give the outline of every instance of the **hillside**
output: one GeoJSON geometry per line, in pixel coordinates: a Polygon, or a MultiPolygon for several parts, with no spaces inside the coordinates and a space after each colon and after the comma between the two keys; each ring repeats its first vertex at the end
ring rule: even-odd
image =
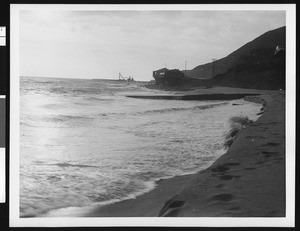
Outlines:
{"type": "MultiPolygon", "coordinates": [[[[215,67],[214,76],[219,74],[223,74],[230,69],[242,64],[247,63],[260,63],[273,58],[274,54],[275,47],[278,45],[285,45],[285,34],[286,28],[283,27],[267,32],[248,43],[243,46],[237,50],[227,56],[214,62],[215,67]]],[[[185,72],[186,76],[203,79],[207,79],[212,78],[212,63],[206,63],[208,64],[200,65],[191,70],[188,70],[185,72]]]]}

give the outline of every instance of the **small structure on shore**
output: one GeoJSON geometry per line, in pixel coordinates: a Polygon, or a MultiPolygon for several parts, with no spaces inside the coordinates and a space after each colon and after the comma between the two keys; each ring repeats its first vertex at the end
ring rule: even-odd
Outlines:
{"type": "Polygon", "coordinates": [[[164,68],[154,71],[153,72],[153,77],[158,84],[173,86],[180,85],[186,80],[184,73],[177,69],[174,69],[170,70],[166,68],[164,68]]]}

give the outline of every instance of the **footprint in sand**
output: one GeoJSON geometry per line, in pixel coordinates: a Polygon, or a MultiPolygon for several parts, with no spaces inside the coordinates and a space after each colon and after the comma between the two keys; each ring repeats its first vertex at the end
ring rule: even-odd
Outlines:
{"type": "Polygon", "coordinates": [[[241,207],[231,207],[227,209],[233,211],[237,210],[241,210],[241,207]]]}
{"type": "Polygon", "coordinates": [[[256,139],[256,138],[260,139],[264,139],[267,137],[261,136],[247,136],[244,138],[252,139],[256,139]]]}
{"type": "Polygon", "coordinates": [[[242,176],[230,175],[224,175],[220,176],[221,179],[226,180],[230,180],[239,178],[242,176]]]}
{"type": "Polygon", "coordinates": [[[257,168],[251,167],[248,167],[243,169],[247,170],[255,170],[257,168]]]}
{"type": "Polygon", "coordinates": [[[230,169],[230,166],[237,166],[241,164],[238,163],[225,163],[227,164],[219,165],[218,165],[212,168],[211,169],[212,172],[224,172],[230,169]]]}
{"type": "Polygon", "coordinates": [[[218,194],[213,196],[208,200],[211,201],[224,202],[228,202],[234,199],[235,197],[234,195],[227,193],[223,193],[225,194],[218,194]]]}
{"type": "Polygon", "coordinates": [[[265,160],[263,161],[259,161],[255,163],[255,164],[259,165],[269,163],[271,161],[269,160],[265,160]]]}
{"type": "Polygon", "coordinates": [[[274,121],[274,122],[265,123],[268,125],[273,125],[279,123],[277,122],[274,121]]]}
{"type": "Polygon", "coordinates": [[[222,184],[218,184],[220,185],[216,185],[215,188],[223,188],[225,186],[222,184]]]}
{"type": "Polygon", "coordinates": [[[274,155],[278,154],[278,152],[274,152],[262,151],[261,153],[265,156],[263,157],[269,158],[270,157],[274,157],[274,155]]]}
{"type": "Polygon", "coordinates": [[[266,214],[265,216],[267,217],[271,217],[275,216],[278,212],[279,211],[273,210],[272,211],[266,214]]]}
{"type": "Polygon", "coordinates": [[[177,195],[171,199],[166,201],[165,205],[163,207],[160,211],[158,216],[161,217],[174,217],[178,215],[179,210],[185,203],[185,201],[180,200],[176,200],[174,199],[178,196],[177,195]]]}
{"type": "Polygon", "coordinates": [[[260,152],[263,154],[275,154],[279,152],[273,152],[265,151],[260,152]]]}
{"type": "Polygon", "coordinates": [[[279,146],[280,144],[281,143],[269,142],[263,145],[264,146],[279,146]]]}
{"type": "Polygon", "coordinates": [[[279,157],[274,160],[284,160],[286,158],[282,157],[279,157]]]}

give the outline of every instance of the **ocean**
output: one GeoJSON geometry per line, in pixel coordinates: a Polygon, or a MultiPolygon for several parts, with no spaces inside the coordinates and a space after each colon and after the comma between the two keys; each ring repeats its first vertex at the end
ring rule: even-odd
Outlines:
{"type": "Polygon", "coordinates": [[[127,83],[126,81],[55,78],[21,77],[20,82],[20,217],[45,216],[79,216],[95,207],[137,197],[153,189],[159,179],[165,179],[180,175],[195,173],[206,168],[219,157],[226,152],[224,145],[226,135],[230,128],[229,119],[234,116],[246,116],[250,119],[257,120],[261,105],[242,100],[220,101],[192,101],[140,99],[125,97],[131,94],[169,94],[165,92],[146,88],[137,82],[127,83]],[[233,103],[239,104],[233,107],[233,103]]]}

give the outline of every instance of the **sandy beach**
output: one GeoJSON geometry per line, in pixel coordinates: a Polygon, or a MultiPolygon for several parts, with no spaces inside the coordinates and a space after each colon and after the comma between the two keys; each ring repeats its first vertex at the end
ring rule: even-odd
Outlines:
{"type": "MultiPolygon", "coordinates": [[[[285,93],[281,91],[268,91],[232,89],[225,89],[226,92],[261,94],[262,95],[248,97],[247,100],[264,103],[264,113],[258,120],[238,133],[228,151],[208,168],[195,174],[175,177],[157,182],[157,187],[150,192],[136,198],[97,208],[92,212],[85,215],[87,217],[144,217],[167,216],[194,217],[280,217],[285,216],[285,203],[286,199],[285,184],[285,93]]],[[[194,91],[184,94],[207,93],[224,93],[224,89],[203,89],[199,91],[194,91]]]]}

